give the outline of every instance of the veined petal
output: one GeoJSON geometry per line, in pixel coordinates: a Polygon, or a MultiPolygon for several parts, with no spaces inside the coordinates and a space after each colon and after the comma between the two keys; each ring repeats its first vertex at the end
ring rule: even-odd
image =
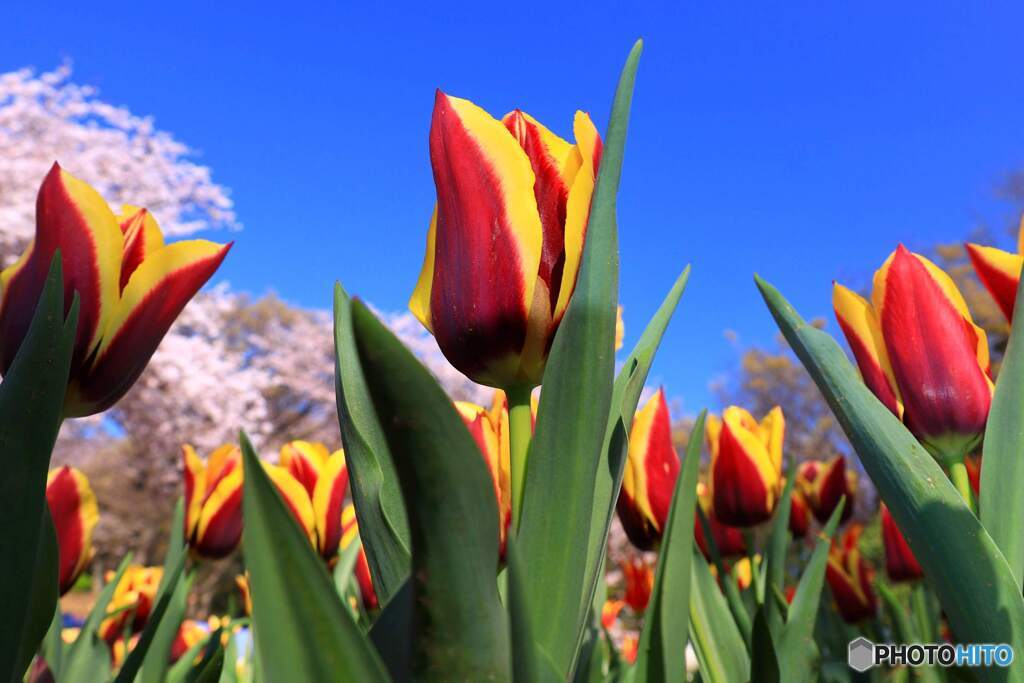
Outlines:
{"type": "Polygon", "coordinates": [[[292,474],[306,489],[312,498],[323,467],[330,458],[330,454],[325,445],[301,440],[295,440],[282,446],[279,456],[279,464],[289,470],[292,474]]]}
{"type": "Polygon", "coordinates": [[[62,595],[68,591],[91,560],[93,554],[92,533],[100,517],[95,496],[85,476],[75,468],[65,466],[50,471],[47,478],[46,497],[56,532],[59,550],[59,590],[62,595]]]}
{"type": "Polygon", "coordinates": [[[315,517],[311,500],[303,485],[285,468],[264,462],[264,467],[268,475],[277,488],[293,516],[304,532],[313,548],[317,548],[315,517]]]}
{"type": "Polygon", "coordinates": [[[124,237],[124,243],[119,286],[121,291],[125,288],[131,275],[144,259],[158,249],[164,246],[164,241],[162,233],[155,219],[149,211],[143,208],[129,205],[123,205],[121,215],[117,217],[124,237]]]}
{"type": "Polygon", "coordinates": [[[0,320],[0,370],[6,371],[26,332],[44,283],[53,254],[60,248],[63,270],[65,311],[69,310],[76,292],[80,299],[78,326],[72,368],[79,366],[96,347],[118,301],[123,236],[114,214],[96,191],[86,183],[70,175],[54,164],[40,187],[36,209],[36,235],[26,262],[8,275],[4,287],[5,302],[0,320]]]}
{"type": "Polygon", "coordinates": [[[102,411],[118,400],[131,386],[143,370],[165,334],[187,303],[215,272],[231,247],[201,240],[193,240],[174,243],[157,250],[136,269],[125,288],[119,304],[109,320],[91,366],[70,385],[65,411],[68,416],[82,416],[102,411]]]}
{"type": "Polygon", "coordinates": [[[312,498],[313,509],[316,520],[317,535],[321,556],[330,561],[337,555],[343,532],[342,518],[343,506],[349,480],[344,451],[338,450],[329,456],[320,472],[312,498]]]}
{"type": "Polygon", "coordinates": [[[1024,257],[995,248],[968,243],[966,249],[976,273],[999,307],[1008,321],[1012,322],[1015,300],[1022,267],[1024,263],[1024,257]]]}
{"type": "Polygon", "coordinates": [[[192,445],[185,444],[182,446],[184,487],[185,525],[184,534],[186,539],[193,538],[198,524],[203,501],[206,497],[206,469],[192,445]]]}
{"type": "Polygon", "coordinates": [[[212,558],[227,557],[239,544],[242,531],[242,494],[243,474],[242,467],[234,466],[213,486],[201,509],[192,547],[202,556],[212,558]]]}
{"type": "Polygon", "coordinates": [[[840,284],[833,283],[833,305],[835,314],[860,370],[865,383],[884,405],[898,417],[902,417],[903,407],[882,334],[875,312],[867,300],[840,284]]]}
{"type": "Polygon", "coordinates": [[[410,310],[413,314],[424,326],[427,330],[433,333],[431,318],[431,295],[434,276],[434,270],[436,243],[437,219],[437,207],[436,203],[431,216],[427,237],[426,252],[416,286],[408,304],[410,310]]]}
{"type": "Polygon", "coordinates": [[[438,200],[434,271],[431,293],[431,327],[442,351],[454,366],[472,379],[491,386],[538,379],[519,376],[519,367],[535,291],[543,241],[543,232],[534,194],[534,177],[529,158],[506,128],[482,109],[468,101],[437,93],[430,135],[431,158],[438,200]]]}

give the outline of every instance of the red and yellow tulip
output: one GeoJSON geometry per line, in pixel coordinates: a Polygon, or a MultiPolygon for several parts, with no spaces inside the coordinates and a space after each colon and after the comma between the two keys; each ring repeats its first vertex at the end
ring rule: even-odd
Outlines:
{"type": "Polygon", "coordinates": [[[227,557],[240,543],[243,524],[242,515],[242,496],[243,474],[240,449],[237,445],[225,444],[215,449],[204,464],[193,447],[187,444],[182,446],[184,469],[185,535],[193,554],[199,557],[215,559],[227,557]]]}
{"type": "Polygon", "coordinates": [[[46,495],[50,513],[55,527],[59,551],[59,589],[61,596],[69,590],[91,561],[94,554],[92,535],[99,518],[96,498],[84,474],[74,467],[64,466],[49,471],[47,480],[46,495]]]}
{"type": "Polygon", "coordinates": [[[802,498],[807,504],[820,524],[826,523],[844,495],[846,499],[840,522],[845,523],[853,514],[854,497],[857,490],[858,478],[856,472],[846,468],[845,456],[840,455],[827,463],[815,460],[807,460],[801,463],[797,470],[796,483],[802,498]]]}
{"type": "Polygon", "coordinates": [[[788,527],[794,538],[801,539],[805,537],[809,529],[810,519],[810,510],[806,500],[801,492],[794,487],[791,497],[790,515],[788,527]]]}
{"type": "Polygon", "coordinates": [[[586,113],[577,112],[573,123],[575,145],[564,140],[518,109],[497,120],[472,102],[437,91],[429,139],[437,201],[430,224],[423,267],[408,307],[431,332],[450,363],[474,381],[496,387],[539,385],[551,343],[575,287],[602,146],[597,130],[586,113]]]}
{"type": "Polygon", "coordinates": [[[840,616],[848,623],[856,623],[875,615],[877,608],[877,600],[872,586],[874,570],[861,555],[858,544],[862,529],[860,525],[855,524],[850,526],[840,539],[831,546],[826,569],[826,579],[829,585],[840,616]]]}
{"type": "Polygon", "coordinates": [[[314,549],[320,550],[317,539],[316,518],[308,491],[289,469],[279,465],[275,465],[264,461],[263,466],[268,476],[276,487],[287,507],[314,549]]]}
{"type": "Polygon", "coordinates": [[[659,389],[635,416],[630,433],[627,458],[617,509],[618,516],[632,544],[642,550],[650,550],[659,542],[664,532],[681,461],[672,442],[671,418],[663,390],[659,389]]]}
{"type": "Polygon", "coordinates": [[[711,453],[709,482],[715,516],[723,523],[738,527],[751,527],[771,518],[778,501],[782,481],[781,470],[785,424],[781,408],[775,407],[759,422],[745,409],[732,406],[725,410],[721,419],[713,415],[708,417],[706,435],[711,453]]]}
{"type": "Polygon", "coordinates": [[[361,543],[353,571],[359,587],[364,606],[368,609],[376,609],[378,605],[378,599],[376,595],[366,554],[358,534],[358,525],[354,506],[350,504],[344,507],[342,518],[343,532],[340,549],[345,550],[354,542],[361,543]]]}
{"type": "Polygon", "coordinates": [[[1018,236],[1018,253],[1014,254],[996,248],[970,243],[966,244],[966,250],[978,276],[996,302],[1008,321],[1012,321],[1017,291],[1024,259],[1024,216],[1022,216],[1018,236]]]}
{"type": "Polygon", "coordinates": [[[187,619],[182,622],[179,628],[172,643],[170,653],[170,662],[173,663],[177,661],[194,646],[206,638],[209,634],[208,627],[203,622],[192,619],[187,619]]]}
{"type": "Polygon", "coordinates": [[[981,442],[994,388],[989,375],[989,348],[985,332],[974,323],[963,298],[950,277],[925,257],[912,253],[900,245],[875,274],[871,303],[838,283],[834,286],[833,304],[840,325],[848,341],[868,387],[899,418],[917,438],[944,466],[958,462],[981,442]]]}
{"type": "Polygon", "coordinates": [[[249,578],[248,571],[244,574],[236,575],[235,580],[236,587],[238,589],[245,615],[252,616],[252,603],[249,578]]]}
{"type": "MultiPolygon", "coordinates": [[[[107,610],[108,614],[116,613],[102,621],[99,628],[99,636],[109,643],[113,643],[122,636],[126,627],[132,632],[141,631],[146,625],[162,575],[162,567],[147,567],[132,565],[127,568],[115,588],[107,610]]],[[[113,580],[114,572],[107,571],[107,581],[113,580]]]]}
{"type": "MultiPolygon", "coordinates": [[[[697,483],[697,500],[708,522],[715,545],[721,558],[725,558],[747,554],[746,542],[742,530],[721,523],[715,516],[712,508],[710,491],[702,481],[697,483]]],[[[695,515],[694,535],[696,544],[706,558],[710,561],[712,558],[700,519],[699,515],[695,515]]]]}
{"type": "Polygon", "coordinates": [[[477,444],[490,472],[494,489],[499,521],[499,557],[504,558],[508,532],[511,521],[511,497],[509,423],[507,406],[503,394],[495,397],[494,406],[489,410],[469,402],[456,402],[456,407],[467,428],[477,444]]]}
{"type": "Polygon", "coordinates": [[[903,535],[884,502],[880,509],[883,542],[884,546],[886,563],[886,571],[891,581],[896,582],[914,581],[923,578],[923,571],[903,535]]]}
{"type": "Polygon", "coordinates": [[[626,604],[624,600],[606,600],[602,607],[601,622],[605,629],[611,629],[617,620],[622,609],[626,604]]]}
{"type": "Polygon", "coordinates": [[[644,558],[639,556],[632,556],[622,561],[621,566],[624,578],[625,590],[624,600],[634,613],[641,614],[645,611],[650,599],[654,578],[654,571],[644,558]]]}
{"type": "Polygon", "coordinates": [[[292,441],[281,448],[279,461],[281,466],[288,470],[307,492],[314,512],[318,551],[329,563],[336,559],[342,535],[342,514],[349,478],[344,451],[340,449],[331,454],[323,444],[303,441],[292,441]]]}
{"type": "Polygon", "coordinates": [[[231,247],[202,240],[188,240],[166,245],[155,219],[144,209],[127,205],[118,217],[93,188],[54,165],[43,182],[38,194],[35,238],[18,260],[0,274],[0,373],[6,373],[26,333],[55,253],[60,250],[63,269],[65,309],[69,309],[76,292],[80,303],[78,323],[64,413],[71,418],[104,412],[125,394],[139,376],[162,339],[185,305],[215,272],[231,247]]]}

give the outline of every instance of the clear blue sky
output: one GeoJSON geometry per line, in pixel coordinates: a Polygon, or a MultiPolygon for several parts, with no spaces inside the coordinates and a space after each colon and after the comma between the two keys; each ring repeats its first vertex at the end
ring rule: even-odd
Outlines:
{"type": "Polygon", "coordinates": [[[899,240],[918,248],[963,237],[979,220],[1003,224],[1011,209],[993,200],[993,187],[1006,172],[1024,167],[1024,86],[1020,42],[1024,13],[1019,3],[923,3],[899,8],[892,3],[733,3],[668,4],[632,10],[627,3],[535,8],[523,3],[441,8],[441,3],[417,3],[408,9],[370,9],[370,3],[164,3],[78,3],[62,8],[17,1],[4,8],[0,70],[32,65],[45,70],[72,58],[76,81],[97,86],[106,100],[155,117],[157,124],[198,149],[220,183],[230,186],[244,229],[222,272],[235,287],[260,292],[270,289],[303,306],[328,307],[334,279],[385,309],[402,309],[417,277],[434,190],[428,160],[427,135],[435,86],[475,101],[497,116],[518,105],[566,136],[576,107],[589,111],[603,131],[617,73],[634,37],[645,38],[620,199],[622,294],[630,345],[680,269],[692,262],[694,277],[653,372],[689,413],[710,400],[708,381],[736,367],[737,349],[722,333],[734,329],[741,343],[773,343],[775,329],[751,281],[756,270],[778,285],[806,316],[830,316],[830,281],[836,277],[860,287],[899,240]]]}

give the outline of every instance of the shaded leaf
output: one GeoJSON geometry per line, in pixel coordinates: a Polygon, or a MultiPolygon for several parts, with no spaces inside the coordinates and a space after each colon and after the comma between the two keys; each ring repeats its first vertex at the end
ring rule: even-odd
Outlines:
{"type": "Polygon", "coordinates": [[[698,659],[702,680],[711,683],[731,683],[748,680],[751,664],[743,638],[732,617],[728,606],[704,557],[698,550],[694,549],[691,569],[690,614],[690,638],[698,659]]]}

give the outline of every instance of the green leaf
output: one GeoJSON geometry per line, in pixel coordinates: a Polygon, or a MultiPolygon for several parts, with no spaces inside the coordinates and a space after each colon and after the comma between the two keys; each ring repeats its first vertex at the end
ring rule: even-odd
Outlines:
{"type": "Polygon", "coordinates": [[[218,628],[212,632],[206,642],[201,659],[196,665],[190,668],[184,679],[186,683],[213,683],[219,679],[224,662],[224,650],[221,644],[222,628],[218,628]]]}
{"type": "MultiPolygon", "coordinates": [[[[175,563],[171,570],[166,582],[162,581],[155,598],[155,602],[142,632],[136,645],[131,649],[115,679],[115,683],[129,683],[134,680],[142,664],[179,585],[181,581],[186,557],[184,553],[178,553],[175,563]]],[[[173,625],[173,630],[177,630],[180,623],[173,625]]],[[[162,657],[167,658],[165,652],[162,657]]]]}
{"type": "MultiPolygon", "coordinates": [[[[772,286],[757,278],[758,287],[784,335],[819,387],[900,529],[907,540],[939,598],[958,639],[969,642],[1005,642],[1024,652],[1024,604],[1019,585],[998,547],[935,462],[897,418],[867,389],[843,352],[829,335],[807,324],[772,286]]],[[[1024,680],[1024,666],[1011,669],[988,668],[977,671],[985,680],[1024,680]]]]}
{"type": "Polygon", "coordinates": [[[267,680],[312,683],[328,680],[344,682],[385,681],[386,674],[374,650],[339,599],[322,561],[313,549],[262,466],[247,437],[241,434],[244,469],[243,502],[243,548],[250,579],[258,657],[267,680]]]}
{"type": "Polygon", "coordinates": [[[344,597],[351,581],[353,580],[355,566],[358,559],[361,543],[360,538],[357,536],[348,546],[339,552],[338,559],[332,572],[332,576],[335,588],[339,595],[344,597]]]}
{"type": "MultiPolygon", "coordinates": [[[[1019,594],[1024,580],[1024,487],[1020,486],[1024,478],[1024,408],[1024,333],[1021,325],[1013,326],[1000,369],[985,431],[979,502],[980,519],[992,539],[1001,550],[1015,579],[1019,594]]],[[[1016,308],[1021,308],[1022,314],[1017,320],[1024,319],[1024,288],[1018,286],[1016,308]]]]}
{"type": "MultiPolygon", "coordinates": [[[[793,468],[790,464],[786,474],[786,483],[776,508],[775,518],[772,523],[765,564],[767,591],[769,595],[784,588],[786,558],[790,539],[789,523],[791,510],[791,502],[795,480],[793,468]]],[[[784,613],[775,600],[769,598],[766,602],[768,623],[774,638],[778,638],[785,619],[784,613]]]]}
{"type": "MultiPolygon", "coordinates": [[[[174,590],[165,614],[153,636],[148,655],[143,662],[139,677],[139,683],[160,683],[164,680],[169,664],[169,659],[172,646],[185,614],[187,597],[192,581],[188,578],[174,583],[174,590]]],[[[163,566],[163,573],[157,595],[162,596],[166,591],[176,567],[186,552],[184,533],[184,501],[180,497],[176,504],[172,519],[168,544],[163,566]]]]}
{"type": "Polygon", "coordinates": [[[518,683],[555,683],[562,679],[553,665],[537,648],[532,632],[531,620],[525,601],[525,587],[524,582],[528,577],[519,561],[514,538],[510,537],[506,547],[506,553],[508,585],[506,605],[509,619],[511,647],[512,680],[518,683]]]}
{"type": "Polygon", "coordinates": [[[452,402],[433,377],[406,348],[361,302],[353,303],[352,320],[359,357],[375,409],[385,433],[402,488],[412,540],[413,586],[413,669],[420,680],[507,680],[509,676],[509,648],[507,620],[498,595],[496,579],[499,553],[498,515],[492,479],[483,457],[452,402]]]}
{"type": "Polygon", "coordinates": [[[41,653],[56,681],[63,681],[64,643],[62,637],[63,622],[59,601],[55,608],[51,623],[42,643],[41,653]]]}
{"type": "MultiPolygon", "coordinates": [[[[728,606],[704,557],[698,550],[694,549],[691,569],[690,612],[690,638],[697,656],[702,680],[708,683],[731,683],[748,680],[751,664],[744,640],[732,617],[728,606]]],[[[727,576],[722,582],[728,583],[727,576]]]]}
{"type": "Polygon", "coordinates": [[[205,638],[197,642],[191,647],[169,668],[164,683],[181,683],[187,679],[194,667],[193,662],[205,649],[211,641],[210,637],[206,636],[205,638]]]}
{"type": "MultiPolygon", "coordinates": [[[[730,612],[748,650],[750,646],[752,634],[752,623],[750,613],[746,604],[741,596],[735,580],[724,580],[721,584],[730,612]]],[[[709,521],[701,508],[697,508],[697,516],[702,529],[712,563],[720,577],[731,577],[731,573],[727,569],[722,559],[712,532],[709,521]]]]}
{"type": "Polygon", "coordinates": [[[108,616],[107,609],[116,588],[132,560],[132,554],[128,553],[122,560],[112,579],[104,587],[92,608],[76,639],[66,653],[63,669],[64,680],[77,683],[79,681],[107,681],[110,673],[110,655],[109,646],[98,637],[98,630],[104,618],[108,616]]]}
{"type": "Polygon", "coordinates": [[[614,367],[614,346],[618,284],[618,254],[615,209],[634,81],[642,44],[638,40],[626,61],[615,96],[590,213],[586,239],[575,291],[554,339],[545,374],[534,438],[530,449],[519,535],[522,563],[532,569],[527,598],[537,642],[565,678],[571,675],[579,649],[586,616],[580,605],[590,601],[591,587],[585,585],[595,482],[611,408],[614,367]]]}
{"type": "Polygon", "coordinates": [[[603,576],[602,568],[607,546],[607,538],[621,485],[628,447],[628,436],[640,397],[656,352],[689,279],[690,266],[685,267],[626,360],[614,383],[611,402],[612,410],[606,431],[594,487],[586,567],[587,575],[581,607],[581,620],[590,611],[592,598],[603,576]]]}
{"type": "Polygon", "coordinates": [[[753,624],[752,641],[751,683],[778,683],[782,680],[789,681],[793,679],[781,678],[779,663],[767,617],[767,611],[763,606],[756,612],[753,624]]]}
{"type": "Polygon", "coordinates": [[[409,681],[412,677],[413,601],[413,588],[411,578],[407,578],[402,586],[382,609],[370,629],[369,636],[394,681],[409,681]]]}
{"type": "Polygon", "coordinates": [[[695,513],[697,480],[706,414],[706,409],[698,417],[690,436],[680,474],[677,478],[666,529],[662,540],[654,582],[639,642],[636,669],[637,681],[683,681],[686,676],[685,647],[680,647],[680,634],[688,633],[689,627],[690,577],[693,552],[693,522],[695,513]]]}
{"type": "Polygon", "coordinates": [[[77,295],[65,321],[64,310],[62,266],[59,251],[53,257],[46,280],[27,333],[0,387],[0,458],[4,463],[4,475],[0,479],[0,514],[4,530],[0,552],[4,558],[0,575],[0,679],[20,682],[34,653],[48,628],[57,599],[56,555],[52,552],[56,542],[47,536],[53,525],[44,519],[46,482],[51,452],[60,427],[78,318],[77,295]]]}
{"type": "Polygon", "coordinates": [[[804,569],[788,612],[788,617],[778,641],[778,651],[783,680],[797,682],[812,679],[818,652],[814,645],[814,628],[824,581],[830,546],[847,500],[843,497],[819,535],[811,558],[804,569]]]}
{"type": "Polygon", "coordinates": [[[407,518],[396,471],[378,418],[373,409],[362,368],[357,354],[352,327],[351,300],[340,283],[336,283],[334,303],[334,334],[336,357],[335,371],[337,408],[350,478],[350,489],[376,593],[382,605],[387,603],[409,575],[411,541],[407,518]]]}
{"type": "Polygon", "coordinates": [[[238,678],[236,666],[238,658],[238,647],[236,633],[230,633],[227,644],[224,648],[223,655],[223,664],[219,678],[219,683],[238,683],[238,678]]]}

